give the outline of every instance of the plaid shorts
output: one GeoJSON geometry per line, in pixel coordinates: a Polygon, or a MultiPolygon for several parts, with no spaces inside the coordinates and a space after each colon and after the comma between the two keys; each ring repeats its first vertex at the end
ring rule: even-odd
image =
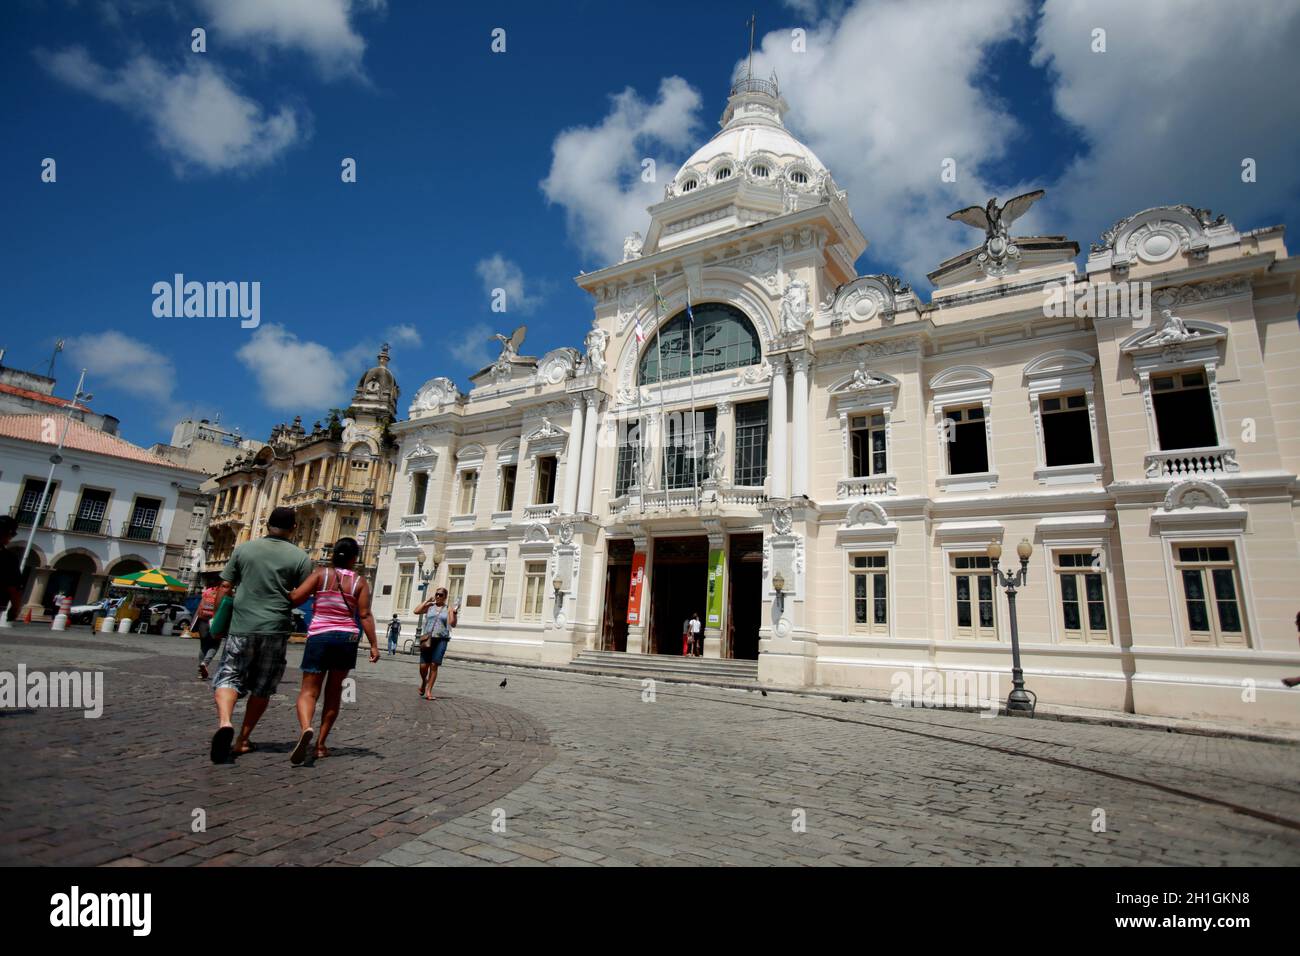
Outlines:
{"type": "Polygon", "coordinates": [[[222,656],[212,680],[213,689],[235,689],[239,696],[270,697],[275,693],[285,670],[288,635],[242,635],[228,634],[222,656]]]}

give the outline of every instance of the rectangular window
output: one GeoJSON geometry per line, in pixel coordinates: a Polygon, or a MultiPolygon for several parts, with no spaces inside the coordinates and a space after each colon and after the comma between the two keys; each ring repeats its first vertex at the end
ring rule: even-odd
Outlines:
{"type": "Polygon", "coordinates": [[[693,417],[690,411],[668,415],[667,444],[664,450],[667,474],[666,488],[671,489],[694,488],[706,475],[705,465],[707,452],[714,444],[716,433],[716,409],[698,410],[693,417]]]}
{"type": "Polygon", "coordinates": [[[405,611],[410,608],[415,566],[411,564],[400,564],[399,571],[395,609],[399,611],[405,611]]]}
{"type": "Polygon", "coordinates": [[[884,413],[854,416],[850,420],[849,440],[851,457],[852,477],[864,477],[887,473],[886,420],[884,413]]]}
{"type": "MultiPolygon", "coordinates": [[[[45,487],[44,479],[27,479],[19,505],[14,516],[20,525],[30,525],[37,521],[37,511],[40,507],[45,487]]],[[[49,519],[50,510],[59,482],[51,482],[48,495],[44,501],[45,508],[41,508],[41,524],[46,523],[49,519]]]]}
{"type": "Polygon", "coordinates": [[[1091,463],[1095,461],[1086,395],[1081,392],[1040,398],[1040,410],[1043,433],[1045,462],[1046,466],[1055,466],[1091,463]]]}
{"type": "Polygon", "coordinates": [[[472,515],[475,509],[478,474],[477,469],[467,469],[461,472],[458,506],[458,515],[472,515]]]}
{"type": "MultiPolygon", "coordinates": [[[[110,496],[108,491],[93,489],[83,489],[77,512],[71,530],[87,534],[106,534],[105,519],[110,496]]],[[[195,527],[192,519],[190,527],[195,527]]]]}
{"type": "Polygon", "coordinates": [[[616,466],[615,497],[622,497],[627,494],[637,479],[636,469],[637,458],[641,451],[640,420],[633,420],[619,425],[623,430],[622,440],[619,445],[616,466]]]}
{"type": "Polygon", "coordinates": [[[504,573],[491,573],[489,578],[488,587],[486,619],[490,621],[500,621],[502,597],[504,586],[504,573]]]}
{"type": "Polygon", "coordinates": [[[138,498],[135,503],[128,527],[126,537],[133,540],[150,540],[154,535],[158,517],[162,503],[159,499],[145,498],[138,498]]]}
{"type": "Polygon", "coordinates": [[[1151,393],[1161,450],[1210,447],[1216,447],[1219,441],[1214,421],[1213,409],[1206,372],[1202,369],[1151,376],[1151,393]]]}
{"type": "Polygon", "coordinates": [[[556,473],[556,464],[557,460],[555,456],[541,456],[536,459],[536,480],[534,504],[547,504],[554,503],[555,497],[556,473]]]}
{"type": "Polygon", "coordinates": [[[517,465],[502,465],[500,470],[501,484],[498,505],[498,511],[505,512],[513,510],[517,469],[517,465]]]}
{"type": "Polygon", "coordinates": [[[448,569],[448,602],[453,607],[461,601],[463,597],[466,565],[450,565],[448,569]]]}
{"type": "Polygon", "coordinates": [[[854,629],[860,633],[888,634],[888,603],[887,556],[883,554],[855,555],[851,557],[850,572],[852,583],[854,629]]]}
{"type": "Polygon", "coordinates": [[[735,454],[735,485],[753,487],[762,486],[767,476],[768,428],[768,402],[764,400],[735,406],[736,445],[735,454]]]}
{"type": "Polygon", "coordinates": [[[1230,544],[1186,545],[1175,545],[1175,568],[1183,598],[1184,622],[1190,644],[1245,647],[1247,641],[1243,610],[1240,603],[1240,589],[1234,551],[1230,544]]]}
{"type": "Polygon", "coordinates": [[[945,410],[945,434],[950,475],[988,473],[988,453],[984,410],[981,405],[945,410]]]}
{"type": "Polygon", "coordinates": [[[955,601],[956,637],[980,640],[997,640],[997,635],[994,603],[995,589],[990,559],[985,555],[953,555],[952,560],[953,593],[955,601]]]}
{"type": "Polygon", "coordinates": [[[411,495],[408,513],[412,515],[424,515],[428,485],[428,474],[424,472],[418,472],[412,476],[411,489],[411,495]]]}
{"type": "Polygon", "coordinates": [[[1091,552],[1056,552],[1054,564],[1057,575],[1061,605],[1062,636],[1065,641],[1089,643],[1109,643],[1104,575],[1091,552]]]}
{"type": "Polygon", "coordinates": [[[546,561],[530,561],[525,564],[524,597],[521,619],[528,621],[541,621],[544,596],[546,565],[546,561]]]}

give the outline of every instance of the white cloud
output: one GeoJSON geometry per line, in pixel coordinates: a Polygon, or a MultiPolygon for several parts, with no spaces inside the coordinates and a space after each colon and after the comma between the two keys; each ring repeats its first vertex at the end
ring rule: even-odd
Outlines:
{"type": "Polygon", "coordinates": [[[1033,62],[1047,66],[1053,78],[1056,111],[1078,127],[1088,147],[1063,174],[1055,192],[1067,232],[1086,248],[1113,220],[1151,206],[1182,202],[1223,212],[1241,229],[1274,224],[1259,217],[1296,209],[1300,188],[1300,98],[1282,91],[1300,88],[1300,7],[1295,4],[1251,4],[1247,16],[1238,6],[1210,0],[1136,4],[1122,0],[1096,0],[1088,4],[1047,0],[1037,29],[1033,62]],[[1248,157],[1258,161],[1259,182],[1242,184],[1241,162],[1248,157]],[[1092,53],[1092,31],[1099,26],[1106,29],[1106,53],[1092,53]]]}
{"type": "Polygon", "coordinates": [[[385,339],[394,346],[404,346],[412,348],[420,348],[424,344],[419,330],[412,324],[406,322],[388,327],[385,331],[385,339]]]}
{"type": "Polygon", "coordinates": [[[365,42],[355,27],[354,16],[359,10],[384,10],[384,0],[199,0],[199,6],[208,16],[213,40],[220,42],[228,39],[233,43],[259,48],[298,49],[311,56],[324,76],[334,78],[344,75],[360,75],[365,42]]]}
{"type": "Polygon", "coordinates": [[[469,369],[477,371],[491,364],[494,359],[491,349],[493,329],[485,323],[479,322],[465,329],[460,339],[449,344],[448,351],[455,360],[469,369]]]}
{"type": "Polygon", "coordinates": [[[286,106],[269,115],[258,102],[241,94],[220,71],[203,58],[191,58],[185,67],[175,72],[147,55],[137,55],[118,70],[109,70],[95,62],[83,48],[75,46],[55,52],[37,50],[37,57],[49,72],[73,88],[113,104],[147,121],[160,147],[169,155],[178,175],[193,167],[211,173],[253,168],[269,163],[305,135],[304,118],[286,106]]]}
{"type": "Polygon", "coordinates": [[[481,260],[476,264],[476,271],[483,284],[484,292],[491,298],[495,289],[502,289],[506,295],[504,305],[507,313],[531,314],[542,302],[545,295],[534,286],[531,294],[525,287],[525,279],[522,269],[513,261],[505,258],[498,252],[489,257],[481,260]]]}
{"type": "Polygon", "coordinates": [[[584,255],[590,256],[603,266],[621,257],[623,239],[634,230],[644,232],[648,219],[645,208],[663,199],[664,186],[676,172],[677,166],[661,154],[666,149],[680,152],[694,145],[701,102],[699,94],[681,77],[671,76],[661,80],[656,100],[648,104],[631,87],[612,97],[611,112],[596,126],[574,126],[559,133],[554,140],[552,164],[548,176],[539,184],[550,202],[564,207],[569,235],[584,255]],[[642,182],[642,159],[651,158],[656,161],[656,182],[642,182]]]}
{"type": "Polygon", "coordinates": [[[957,0],[936,0],[917,4],[883,0],[865,0],[840,15],[807,28],[806,53],[793,52],[789,30],[769,32],[754,55],[754,74],[766,77],[775,68],[790,108],[786,124],[813,149],[848,195],[857,222],[872,244],[872,255],[895,264],[911,281],[925,284],[924,274],[949,256],[972,244],[969,229],[946,221],[947,213],[997,194],[1006,197],[1027,184],[996,181],[995,162],[1004,156],[1019,128],[1013,116],[979,87],[990,46],[1020,35],[1029,11],[1027,0],[987,0],[978,4],[957,0]],[[957,161],[957,182],[941,182],[941,164],[946,157],[957,161]]]}
{"type": "Polygon", "coordinates": [[[173,401],[176,370],[172,360],[152,346],[114,330],[77,336],[67,341],[65,349],[75,365],[87,369],[88,390],[92,392],[99,388],[110,388],[146,402],[169,406],[173,401]]]}
{"type": "Polygon", "coordinates": [[[264,323],[253,332],[250,340],[237,350],[236,357],[253,375],[258,384],[262,400],[269,408],[301,412],[344,405],[350,397],[349,370],[346,359],[337,358],[329,348],[318,343],[300,339],[281,325],[264,323]]]}

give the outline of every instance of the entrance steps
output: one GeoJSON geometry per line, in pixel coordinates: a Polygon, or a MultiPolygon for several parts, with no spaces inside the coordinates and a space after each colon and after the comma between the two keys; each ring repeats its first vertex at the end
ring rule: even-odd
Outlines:
{"type": "Polygon", "coordinates": [[[592,673],[645,676],[660,675],[682,679],[698,678],[711,682],[756,683],[758,675],[758,662],[754,660],[737,660],[670,655],[626,653],[615,651],[584,650],[567,666],[571,669],[592,673]]]}

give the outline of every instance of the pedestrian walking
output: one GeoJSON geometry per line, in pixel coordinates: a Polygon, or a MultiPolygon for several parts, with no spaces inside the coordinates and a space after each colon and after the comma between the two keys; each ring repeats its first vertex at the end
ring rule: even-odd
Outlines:
{"type": "Polygon", "coordinates": [[[16,536],[18,528],[17,522],[11,515],[0,515],[0,614],[6,614],[10,620],[16,619],[22,600],[23,573],[20,564],[20,557],[8,549],[9,542],[16,536]]]}
{"type": "Polygon", "coordinates": [[[209,679],[208,665],[215,655],[220,642],[212,637],[211,630],[212,619],[216,612],[220,597],[220,588],[216,584],[203,589],[195,615],[193,629],[200,639],[200,658],[198,668],[198,679],[203,680],[209,679]]]}
{"type": "Polygon", "coordinates": [[[702,656],[701,620],[698,612],[693,612],[692,616],[688,623],[689,636],[694,656],[702,656]]]}
{"type": "Polygon", "coordinates": [[[439,588],[431,599],[425,601],[414,611],[417,615],[426,614],[426,631],[420,637],[420,666],[421,684],[419,693],[426,700],[434,700],[432,692],[450,640],[452,629],[457,625],[459,602],[453,607],[447,605],[448,593],[445,588],[439,588]]]}
{"type": "Polygon", "coordinates": [[[371,606],[371,590],[364,578],[353,570],[360,551],[357,541],[349,536],[335,542],[329,567],[316,569],[292,594],[289,599],[296,606],[314,597],[313,612],[301,666],[303,677],[296,705],[300,726],[300,738],[289,758],[295,766],[304,762],[313,737],[312,720],[323,687],[324,699],[319,736],[313,753],[318,760],[329,756],[326,740],[339,715],[343,682],[356,664],[360,633],[364,632],[370,644],[369,662],[376,663],[380,658],[371,606]]]}
{"type": "Polygon", "coordinates": [[[401,628],[401,624],[397,614],[394,614],[389,624],[387,633],[388,641],[388,652],[391,657],[396,654],[401,628]]]}
{"type": "Polygon", "coordinates": [[[310,557],[289,540],[297,521],[293,508],[275,507],[267,521],[267,536],[238,545],[221,574],[220,597],[239,587],[224,648],[212,682],[219,726],[212,738],[210,756],[213,763],[225,763],[232,754],[236,756],[256,749],[249,738],[277,689],[286,664],[286,647],[292,627],[291,593],[311,575],[313,569],[310,557]],[[248,696],[243,722],[236,740],[231,716],[237,699],[248,696]]]}

